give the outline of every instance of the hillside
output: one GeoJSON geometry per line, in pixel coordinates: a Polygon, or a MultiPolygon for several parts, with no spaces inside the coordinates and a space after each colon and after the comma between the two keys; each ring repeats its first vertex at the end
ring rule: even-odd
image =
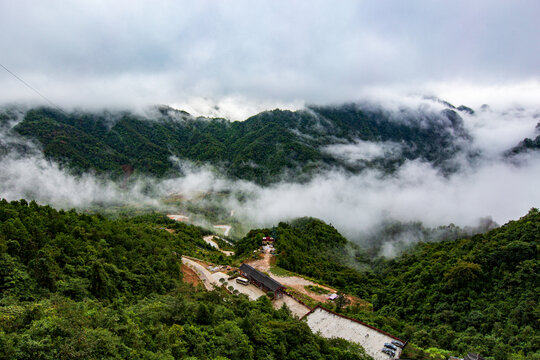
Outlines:
{"type": "MultiPolygon", "coordinates": [[[[219,263],[229,260],[202,240],[205,230],[171,220],[158,214],[110,220],[100,215],[79,214],[74,211],[59,211],[22,200],[10,203],[2,200],[0,204],[0,315],[3,320],[0,330],[0,344],[7,350],[5,358],[24,358],[22,354],[33,354],[34,358],[93,358],[115,353],[121,359],[129,352],[148,358],[178,358],[187,353],[212,358],[226,353],[231,358],[260,358],[270,354],[294,354],[315,351],[320,354],[312,358],[340,358],[362,354],[350,344],[320,340],[281,310],[276,312],[263,299],[255,303],[231,295],[194,292],[181,281],[179,258],[183,253],[219,263]],[[220,339],[236,329],[237,342],[244,343],[245,347],[229,348],[220,339]],[[285,328],[303,338],[302,344],[278,335],[285,328]],[[277,336],[274,341],[261,348],[260,337],[267,338],[269,331],[277,336]],[[88,339],[83,344],[75,342],[82,336],[88,339]],[[110,316],[119,319],[114,324],[107,321],[110,316]],[[219,324],[228,324],[225,335],[219,324]]],[[[259,244],[262,235],[276,235],[277,267],[302,274],[373,303],[373,313],[364,306],[342,303],[335,310],[412,341],[406,356],[419,357],[428,356],[424,349],[435,347],[460,355],[472,350],[501,360],[539,357],[540,338],[538,324],[540,212],[533,208],[525,217],[483,234],[463,239],[418,244],[393,260],[371,259],[363,249],[350,243],[331,226],[317,219],[305,218],[280,224],[274,229],[255,229],[236,244],[237,257],[247,257],[259,244]]]]}
{"type": "MultiPolygon", "coordinates": [[[[66,113],[50,108],[37,108],[26,111],[22,120],[14,128],[16,133],[38,141],[46,157],[57,161],[77,172],[95,171],[120,176],[123,169],[133,169],[138,173],[162,177],[179,171],[170,157],[214,165],[228,176],[266,184],[277,181],[285,174],[297,181],[307,180],[310,174],[321,169],[338,167],[350,172],[358,172],[366,168],[377,168],[391,172],[407,159],[420,159],[430,162],[446,172],[455,170],[455,166],[450,160],[457,152],[465,150],[465,146],[470,140],[459,113],[464,111],[449,105],[444,110],[403,108],[398,112],[391,112],[370,104],[347,104],[339,106],[310,106],[303,110],[295,111],[276,110],[263,112],[241,122],[233,122],[223,119],[196,118],[184,112],[165,107],[155,107],[145,117],[128,112],[76,112],[66,113]],[[359,142],[378,142],[388,147],[393,154],[372,154],[351,159],[344,151],[344,145],[358,146],[359,142]]],[[[9,119],[13,112],[5,111],[1,117],[9,119]]]]}
{"type": "Polygon", "coordinates": [[[540,357],[540,328],[538,322],[540,307],[538,301],[540,293],[540,212],[533,208],[526,216],[487,233],[460,240],[420,244],[413,250],[379,267],[384,291],[379,291],[373,299],[379,313],[401,319],[416,325],[419,330],[413,337],[418,344],[425,347],[434,345],[444,348],[457,350],[462,353],[472,348],[481,353],[495,355],[499,358],[519,358],[517,354],[522,353],[528,358],[540,357]]]}
{"type": "Polygon", "coordinates": [[[253,230],[237,244],[237,253],[249,254],[261,235],[275,234],[278,266],[310,277],[372,302],[374,313],[367,312],[353,306],[343,309],[345,313],[402,337],[423,348],[435,347],[448,350],[455,354],[464,354],[473,351],[499,359],[531,359],[540,357],[540,329],[538,324],[540,284],[539,270],[540,224],[540,212],[533,208],[525,217],[488,232],[468,238],[430,243],[420,243],[395,259],[370,261],[363,250],[347,242],[333,227],[315,219],[301,219],[287,224],[281,222],[277,228],[253,230]],[[362,264],[370,263],[372,271],[359,271],[350,265],[355,260],[362,264]]]}
{"type": "Polygon", "coordinates": [[[360,347],[342,340],[327,340],[313,334],[305,323],[292,318],[286,309],[274,310],[266,296],[252,303],[246,297],[234,296],[222,289],[206,292],[182,283],[180,269],[180,255],[187,254],[213,259],[220,254],[202,240],[202,230],[196,227],[174,222],[156,214],[121,220],[109,220],[99,215],[78,214],[74,211],[57,211],[48,206],[40,206],[33,202],[0,200],[0,349],[0,359],[243,359],[369,359],[360,347]],[[175,232],[166,232],[164,226],[175,232]]]}

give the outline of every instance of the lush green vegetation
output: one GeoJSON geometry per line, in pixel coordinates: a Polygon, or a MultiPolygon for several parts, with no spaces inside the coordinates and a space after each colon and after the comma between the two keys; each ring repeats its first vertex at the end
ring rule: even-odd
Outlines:
{"type": "Polygon", "coordinates": [[[372,299],[375,307],[381,314],[405,320],[418,328],[413,337],[416,343],[425,347],[434,345],[444,348],[457,350],[462,353],[472,348],[482,353],[495,355],[499,358],[518,358],[520,352],[529,358],[540,358],[540,327],[538,322],[540,311],[539,297],[540,293],[540,211],[533,209],[526,216],[487,233],[460,240],[421,244],[414,249],[393,260],[381,265],[379,269],[383,285],[372,299]]]}
{"type": "MultiPolygon", "coordinates": [[[[339,359],[364,357],[356,347],[345,342],[324,340],[312,334],[305,325],[292,319],[285,310],[273,311],[265,298],[255,302],[219,290],[209,293],[196,291],[181,282],[180,256],[187,254],[220,263],[232,261],[201,240],[207,232],[197,227],[173,221],[159,214],[149,214],[112,220],[104,217],[54,209],[31,202],[9,202],[2,200],[0,206],[0,345],[3,350],[0,359],[115,358],[171,359],[192,356],[200,358],[320,358],[339,359]]],[[[313,218],[304,218],[288,223],[281,223],[274,229],[255,229],[235,245],[239,258],[248,256],[259,246],[263,236],[276,235],[277,267],[305,275],[372,302],[373,312],[355,303],[334,308],[412,342],[406,353],[411,358],[441,357],[450,352],[455,355],[473,351],[498,359],[540,359],[539,303],[540,285],[540,212],[533,208],[525,217],[483,234],[461,239],[419,244],[392,260],[378,259],[370,263],[372,271],[361,271],[351,265],[353,260],[366,261],[363,250],[353,246],[331,226],[313,218]]]]}
{"type": "MultiPolygon", "coordinates": [[[[230,177],[250,180],[265,184],[280,180],[283,174],[296,181],[308,180],[310,174],[323,168],[339,167],[355,172],[370,166],[390,171],[407,159],[424,159],[448,171],[453,169],[448,159],[462,148],[457,144],[469,138],[458,113],[450,108],[440,113],[402,111],[396,120],[393,115],[373,106],[350,105],[337,107],[313,107],[296,112],[276,110],[261,113],[241,122],[232,122],[222,119],[193,118],[189,114],[166,107],[157,107],[154,112],[145,117],[126,112],[74,113],[66,114],[55,109],[41,108],[29,110],[22,121],[14,128],[18,133],[37,140],[42,145],[44,154],[78,172],[92,170],[120,177],[123,171],[160,176],[166,176],[181,171],[170,157],[185,159],[198,163],[211,163],[230,177]],[[401,156],[362,161],[352,164],[339,156],[323,150],[324,146],[337,143],[353,142],[358,139],[370,141],[390,141],[401,144],[401,156]]],[[[2,116],[9,118],[9,111],[2,116]]]]}
{"type": "MultiPolygon", "coordinates": [[[[332,227],[316,219],[301,219],[290,224],[280,223],[276,230],[277,265],[285,269],[309,276],[373,303],[374,312],[365,312],[362,307],[353,305],[345,309],[336,309],[406,339],[423,348],[435,347],[449,350],[456,354],[474,351],[490,356],[494,359],[540,359],[540,305],[538,301],[540,293],[540,212],[534,208],[525,217],[483,234],[461,239],[419,244],[392,260],[377,259],[371,263],[373,270],[368,272],[357,270],[347,264],[355,257],[364,262],[366,258],[360,249],[350,248],[346,240],[332,227]]],[[[248,255],[260,242],[260,238],[271,233],[271,229],[259,229],[252,231],[236,244],[238,253],[248,255]]],[[[417,349],[415,356],[427,356],[427,352],[417,349]]]]}
{"type": "Polygon", "coordinates": [[[200,228],[170,221],[156,213],[128,219],[109,220],[100,215],[79,214],[74,211],[58,211],[48,206],[40,206],[33,202],[0,200],[0,359],[276,359],[369,359],[360,347],[341,340],[327,340],[312,334],[306,324],[292,318],[286,309],[274,310],[265,296],[255,303],[242,296],[234,296],[221,289],[210,292],[196,291],[190,286],[181,282],[180,259],[182,254],[213,257],[212,250],[200,239],[204,233],[200,228]],[[165,228],[175,230],[170,234],[165,228]]]}
{"type": "Polygon", "coordinates": [[[319,286],[309,285],[304,287],[306,288],[305,289],[312,292],[320,294],[329,294],[330,292],[330,291],[326,289],[319,286]]]}

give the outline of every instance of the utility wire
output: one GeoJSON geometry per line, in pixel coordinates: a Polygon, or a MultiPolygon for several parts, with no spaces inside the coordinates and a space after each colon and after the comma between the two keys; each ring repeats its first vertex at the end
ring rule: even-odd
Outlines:
{"type": "Polygon", "coordinates": [[[25,85],[36,93],[45,100],[51,105],[60,111],[65,114],[65,111],[60,107],[54,103],[36,89],[30,85],[25,81],[7,68],[2,64],[0,62],[0,66],[13,76],[20,81],[25,85]]]}

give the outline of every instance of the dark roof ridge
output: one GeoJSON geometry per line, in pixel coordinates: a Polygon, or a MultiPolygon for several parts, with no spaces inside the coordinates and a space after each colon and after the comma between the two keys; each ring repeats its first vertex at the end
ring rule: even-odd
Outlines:
{"type": "Polygon", "coordinates": [[[249,265],[244,263],[243,265],[242,263],[239,269],[244,272],[251,272],[250,276],[256,278],[255,280],[262,283],[268,288],[272,291],[276,291],[281,288],[284,288],[284,286],[275,280],[263,273],[249,265]]]}

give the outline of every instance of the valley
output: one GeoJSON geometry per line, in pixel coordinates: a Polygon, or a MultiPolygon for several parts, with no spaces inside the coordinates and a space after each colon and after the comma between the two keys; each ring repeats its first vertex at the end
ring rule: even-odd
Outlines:
{"type": "Polygon", "coordinates": [[[0,360],[540,360],[540,41],[539,0],[371,1],[203,1],[167,0],[69,1],[0,1],[0,259],[0,360]]]}
{"type": "MultiPolygon", "coordinates": [[[[266,333],[292,327],[306,336],[305,346],[316,348],[320,358],[392,359],[399,358],[445,360],[450,356],[477,352],[489,359],[524,359],[537,354],[538,328],[534,320],[538,303],[538,210],[533,207],[525,217],[500,225],[491,217],[470,220],[497,199],[490,195],[463,209],[463,191],[494,168],[513,171],[521,192],[519,204],[534,202],[537,193],[528,180],[535,174],[537,154],[532,135],[512,150],[502,146],[493,159],[475,147],[474,129],[466,122],[487,115],[426,99],[430,110],[404,110],[397,124],[396,114],[362,104],[263,112],[239,124],[220,119],[202,119],[161,107],[153,120],[126,112],[106,127],[107,114],[61,113],[45,108],[31,109],[16,119],[12,112],[3,115],[0,162],[5,165],[0,190],[11,198],[2,202],[0,244],[1,289],[0,314],[10,321],[0,329],[10,357],[30,345],[19,334],[37,341],[39,332],[18,324],[35,303],[54,311],[50,301],[59,301],[66,309],[76,305],[92,309],[94,302],[114,313],[114,302],[122,301],[139,315],[149,306],[168,308],[167,315],[146,320],[138,335],[147,339],[135,345],[121,329],[98,321],[99,327],[81,324],[81,333],[89,334],[96,330],[114,332],[95,341],[116,340],[108,345],[119,353],[119,345],[141,355],[148,346],[153,354],[178,351],[176,358],[192,352],[203,358],[225,353],[258,358],[257,350],[280,357],[282,346],[306,351],[304,345],[272,341],[279,349],[261,345],[257,325],[266,333]],[[231,325],[245,345],[241,350],[213,346],[211,336],[203,341],[192,334],[210,332],[220,339],[223,324],[231,325]],[[206,133],[204,143],[228,149],[217,158],[200,159],[196,139],[206,133]],[[179,137],[164,152],[157,137],[168,132],[179,137]],[[53,196],[40,201],[13,200],[41,194],[53,196]],[[393,340],[408,344],[402,349],[387,347],[393,340]],[[465,218],[470,222],[450,223],[443,219],[465,218]],[[349,327],[364,337],[348,336],[349,327]],[[262,146],[249,151],[239,144],[262,146]],[[204,351],[194,344],[201,341],[208,345],[204,351]],[[251,309],[248,321],[241,309],[251,309]],[[107,150],[106,156],[94,149],[107,150]]],[[[75,340],[67,335],[48,345],[50,351],[75,340]]],[[[70,311],[57,313],[59,321],[73,321],[70,311]]],[[[48,319],[39,313],[31,322],[36,328],[48,319]]],[[[87,353],[99,353],[93,343],[87,353]]]]}

